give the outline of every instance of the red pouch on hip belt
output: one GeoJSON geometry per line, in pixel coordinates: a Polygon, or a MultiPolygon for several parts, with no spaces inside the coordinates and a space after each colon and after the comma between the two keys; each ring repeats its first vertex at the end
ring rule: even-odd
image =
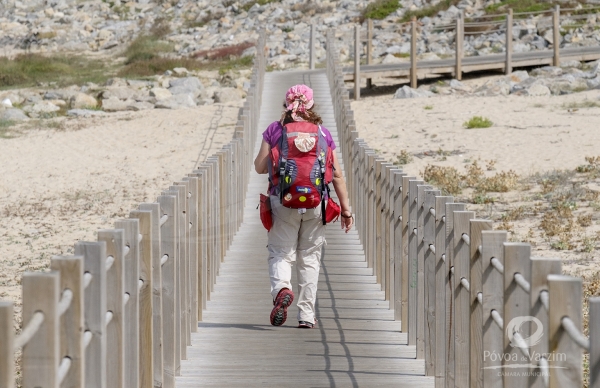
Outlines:
{"type": "Polygon", "coordinates": [[[336,221],[339,217],[341,213],[341,209],[339,205],[331,198],[330,197],[327,201],[325,216],[325,221],[328,223],[336,221]]]}
{"type": "Polygon", "coordinates": [[[260,218],[263,225],[267,231],[270,231],[273,225],[271,205],[269,196],[261,193],[260,196],[260,206],[259,204],[260,212],[260,218]]]}

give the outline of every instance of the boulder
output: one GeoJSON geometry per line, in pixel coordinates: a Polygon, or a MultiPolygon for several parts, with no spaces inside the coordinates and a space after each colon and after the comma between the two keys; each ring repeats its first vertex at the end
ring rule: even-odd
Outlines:
{"type": "Polygon", "coordinates": [[[164,88],[156,87],[150,90],[149,94],[151,97],[155,97],[156,101],[165,100],[169,98],[173,95],[170,91],[164,88]]]}
{"type": "Polygon", "coordinates": [[[103,99],[109,99],[114,98],[112,99],[126,100],[135,98],[136,92],[130,88],[126,87],[117,87],[115,88],[110,88],[104,91],[102,94],[103,99]]]}
{"type": "Polygon", "coordinates": [[[11,121],[24,121],[29,120],[29,118],[24,112],[19,109],[13,108],[8,108],[10,109],[0,110],[0,120],[11,121]]]}
{"type": "Polygon", "coordinates": [[[176,109],[194,107],[196,106],[195,97],[191,94],[178,94],[171,97],[165,100],[159,101],[155,104],[155,108],[170,109],[176,109]]]}
{"type": "Polygon", "coordinates": [[[227,87],[225,88],[221,88],[215,92],[213,99],[214,98],[215,103],[222,103],[239,102],[243,97],[243,92],[236,88],[227,87]]]}
{"type": "Polygon", "coordinates": [[[56,112],[60,110],[60,107],[46,101],[42,101],[31,105],[27,105],[22,109],[31,117],[36,118],[51,115],[56,112]]]}
{"type": "Polygon", "coordinates": [[[67,116],[74,117],[83,117],[85,118],[101,116],[105,116],[106,114],[105,112],[101,111],[85,109],[72,109],[67,111],[67,116]]]}
{"type": "Polygon", "coordinates": [[[405,85],[397,90],[393,98],[397,99],[414,98],[425,98],[430,97],[434,95],[432,92],[424,90],[419,90],[411,88],[405,85]]]}
{"type": "Polygon", "coordinates": [[[527,96],[547,96],[551,95],[551,93],[550,89],[546,86],[540,83],[537,83],[525,90],[527,96]]]}
{"type": "Polygon", "coordinates": [[[83,109],[92,107],[96,107],[98,104],[97,100],[93,97],[87,94],[83,93],[77,93],[69,99],[69,104],[72,109],[83,109]]]}
{"type": "Polygon", "coordinates": [[[130,100],[122,100],[115,97],[104,99],[102,101],[102,109],[107,112],[111,112],[124,111],[128,110],[129,104],[135,102],[130,100]]]}

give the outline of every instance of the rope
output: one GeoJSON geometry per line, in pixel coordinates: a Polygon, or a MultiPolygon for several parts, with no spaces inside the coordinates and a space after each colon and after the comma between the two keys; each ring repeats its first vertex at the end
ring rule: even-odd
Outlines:
{"type": "Polygon", "coordinates": [[[490,261],[491,261],[491,264],[499,273],[504,274],[504,268],[503,266],[497,258],[493,257],[492,257],[490,261]]]}
{"type": "Polygon", "coordinates": [[[161,266],[165,264],[169,257],[169,256],[165,254],[165,255],[162,256],[161,261],[161,266]]]}
{"type": "Polygon", "coordinates": [[[168,219],[168,214],[167,216],[166,214],[162,216],[160,220],[160,226],[163,226],[164,224],[168,219]]]}
{"type": "Polygon", "coordinates": [[[543,290],[542,292],[541,290],[539,297],[542,304],[546,311],[549,311],[549,293],[547,290],[543,290]]]}
{"type": "Polygon", "coordinates": [[[87,348],[87,347],[91,341],[91,340],[93,337],[92,333],[89,330],[84,332],[84,347],[87,348]]]}
{"type": "Polygon", "coordinates": [[[89,272],[85,272],[84,275],[84,289],[86,289],[92,281],[93,277],[89,272]]]}
{"type": "Polygon", "coordinates": [[[462,240],[468,245],[470,245],[470,238],[468,234],[464,233],[463,233],[461,237],[462,240]]]}
{"type": "Polygon", "coordinates": [[[58,375],[59,385],[63,382],[70,368],[71,364],[71,358],[67,357],[65,357],[61,360],[60,365],[58,371],[58,375]]]}
{"type": "Polygon", "coordinates": [[[111,255],[112,256],[108,256],[106,260],[106,271],[108,271],[111,267],[113,264],[115,260],[115,258],[111,255]]]}
{"type": "Polygon", "coordinates": [[[504,329],[503,324],[503,319],[500,315],[497,310],[492,310],[491,312],[491,316],[493,320],[499,328],[503,330],[504,329]]]}
{"type": "Polygon", "coordinates": [[[109,312],[106,312],[105,319],[105,324],[108,325],[111,321],[113,317],[113,313],[111,311],[107,311],[109,312]]]}
{"type": "Polygon", "coordinates": [[[73,298],[73,292],[69,289],[65,289],[61,295],[61,299],[58,304],[58,312],[59,316],[62,316],[67,310],[70,306],[73,298]]]}
{"type": "Polygon", "coordinates": [[[45,317],[43,313],[37,310],[33,315],[27,324],[23,329],[20,335],[15,338],[14,343],[14,349],[16,350],[21,348],[28,343],[31,339],[37,332],[41,326],[43,322],[45,317]]]}
{"type": "Polygon", "coordinates": [[[429,249],[434,255],[435,253],[435,246],[432,244],[429,245],[429,249]]]}
{"type": "Polygon", "coordinates": [[[530,288],[531,290],[530,284],[523,276],[523,275],[519,273],[515,273],[514,275],[514,279],[518,286],[519,285],[525,292],[530,293],[530,288]]]}
{"type": "Polygon", "coordinates": [[[590,343],[589,338],[584,335],[576,326],[574,322],[567,315],[561,319],[562,326],[567,333],[576,344],[580,347],[587,351],[591,350],[590,349],[590,343]]]}
{"type": "Polygon", "coordinates": [[[470,291],[470,284],[468,280],[464,277],[463,276],[460,280],[461,285],[468,291],[470,291]]]}

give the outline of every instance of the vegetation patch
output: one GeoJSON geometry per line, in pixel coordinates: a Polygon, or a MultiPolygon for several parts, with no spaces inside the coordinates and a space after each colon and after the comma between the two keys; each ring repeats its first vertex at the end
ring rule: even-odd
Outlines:
{"type": "Polygon", "coordinates": [[[262,6],[270,3],[281,2],[281,0],[253,0],[255,1],[250,1],[243,5],[242,8],[243,10],[248,11],[256,4],[262,6]]]}
{"type": "Polygon", "coordinates": [[[488,128],[492,126],[493,122],[487,118],[480,116],[474,116],[463,124],[464,127],[468,129],[481,128],[488,128]]]}
{"type": "Polygon", "coordinates": [[[514,13],[527,12],[542,12],[552,10],[557,4],[562,8],[574,8],[581,4],[586,5],[586,0],[557,1],[559,0],[541,2],[538,0],[504,0],[500,2],[489,6],[485,8],[486,13],[493,14],[505,13],[508,9],[512,9],[514,13]]]}
{"type": "Polygon", "coordinates": [[[361,21],[368,19],[373,19],[380,20],[385,18],[394,12],[399,8],[401,8],[401,5],[398,0],[376,0],[366,6],[361,15],[361,21]]]}

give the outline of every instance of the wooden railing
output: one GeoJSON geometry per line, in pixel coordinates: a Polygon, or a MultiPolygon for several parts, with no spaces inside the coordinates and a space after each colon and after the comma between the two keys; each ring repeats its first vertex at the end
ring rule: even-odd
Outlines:
{"type": "MultiPolygon", "coordinates": [[[[418,37],[425,31],[431,33],[442,31],[453,32],[454,46],[454,59],[453,74],[456,79],[461,80],[463,72],[464,46],[465,35],[483,35],[497,32],[503,34],[505,39],[501,47],[496,47],[497,52],[503,52],[504,58],[504,70],[506,74],[511,74],[513,67],[513,28],[515,24],[532,16],[544,16],[546,24],[552,31],[552,42],[558,42],[561,37],[561,21],[571,21],[575,23],[582,20],[584,25],[588,18],[597,16],[600,11],[600,7],[591,7],[580,9],[562,9],[558,6],[548,11],[513,13],[511,8],[505,15],[486,15],[478,17],[477,20],[466,20],[462,13],[458,14],[454,22],[450,24],[421,27],[417,19],[396,25],[399,35],[409,35],[411,49],[409,54],[410,62],[409,78],[411,87],[417,88],[418,63],[417,58],[418,54],[417,45],[418,37]]],[[[354,70],[352,79],[359,81],[354,83],[354,99],[360,98],[361,63],[361,57],[367,66],[372,64],[372,44],[374,37],[374,21],[368,18],[366,30],[356,25],[352,37],[347,34],[342,38],[347,42],[353,42],[353,49],[348,51],[353,52],[354,62],[354,70]]],[[[561,60],[560,45],[551,44],[552,57],[553,66],[559,66],[561,60]]],[[[479,70],[490,69],[489,63],[484,63],[479,70]]],[[[367,87],[372,83],[367,72],[367,87]]],[[[574,29],[578,25],[566,26],[574,29]]],[[[471,70],[479,68],[471,66],[471,70]]]]}
{"type": "Polygon", "coordinates": [[[351,202],[369,268],[373,269],[397,320],[401,320],[402,331],[408,334],[408,344],[416,347],[417,358],[424,360],[426,376],[435,376],[435,387],[551,387],[556,388],[581,387],[583,383],[583,350],[589,353],[590,387],[600,388],[600,297],[589,299],[589,339],[582,334],[582,279],[561,275],[561,260],[531,257],[531,247],[527,243],[507,242],[507,232],[494,229],[493,221],[477,218],[475,213],[417,177],[408,175],[382,158],[359,137],[336,51],[333,32],[328,35],[327,69],[351,202]]]}
{"type": "Polygon", "coordinates": [[[241,222],[259,114],[265,65],[264,51],[265,33],[260,34],[250,88],[235,129],[234,139],[197,168],[163,191],[155,203],[144,203],[131,212],[128,219],[116,221],[114,229],[98,231],[98,242],[76,242],[73,256],[56,256],[52,258],[50,271],[24,273],[22,279],[23,311],[23,330],[17,338],[14,334],[12,302],[0,302],[0,388],[15,387],[14,351],[22,347],[22,387],[96,387],[100,388],[163,387],[173,388],[180,369],[180,360],[186,359],[186,347],[190,345],[190,333],[196,331],[226,251],[241,222]]]}

